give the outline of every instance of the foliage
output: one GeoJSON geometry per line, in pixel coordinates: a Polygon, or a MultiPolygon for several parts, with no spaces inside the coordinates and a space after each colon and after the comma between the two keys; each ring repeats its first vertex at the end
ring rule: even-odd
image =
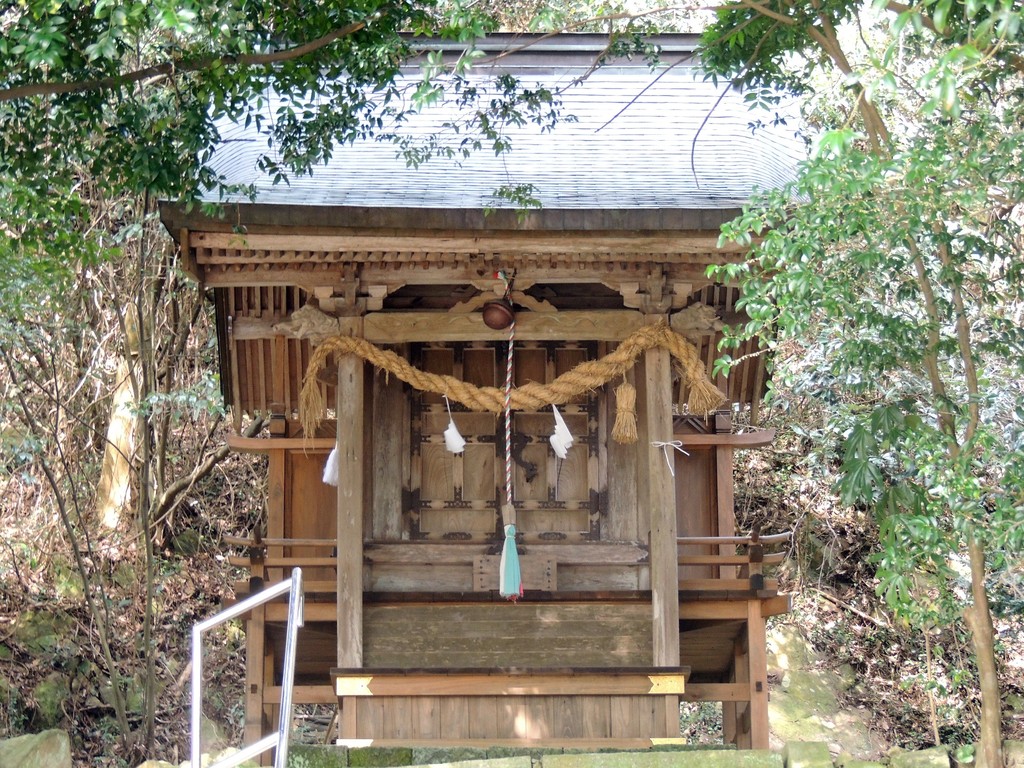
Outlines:
{"type": "Polygon", "coordinates": [[[801,338],[814,345],[814,365],[802,367],[803,389],[815,389],[827,407],[832,430],[844,434],[839,491],[844,502],[873,510],[880,529],[879,590],[895,610],[925,628],[957,621],[965,605],[977,656],[983,699],[983,742],[994,747],[985,760],[998,761],[998,697],[984,566],[1005,574],[1008,559],[1024,554],[1024,448],[1020,441],[1024,397],[1014,382],[1020,378],[1024,339],[1017,321],[1024,303],[1021,154],[1023,149],[1019,7],[1006,2],[875,4],[873,14],[851,2],[757,4],[743,0],[727,4],[705,37],[706,61],[720,75],[730,75],[753,87],[757,101],[768,86],[810,94],[833,72],[846,105],[813,116],[822,129],[815,155],[801,167],[797,181],[787,189],[763,196],[722,232],[724,237],[754,246],[750,264],[720,269],[720,276],[742,282],[749,323],[734,331],[739,339],[757,335],[770,344],[801,338]]]}
{"type": "Polygon", "coordinates": [[[426,7],[409,3],[319,3],[295,13],[288,5],[243,3],[232,0],[215,3],[112,3],[98,0],[87,3],[30,2],[11,8],[4,21],[5,37],[0,49],[2,120],[1,170],[41,186],[77,173],[137,190],[184,198],[217,182],[206,162],[218,136],[216,121],[225,115],[239,121],[274,122],[271,139],[296,166],[312,163],[329,149],[328,140],[341,141],[358,133],[369,102],[361,87],[389,81],[406,51],[398,30],[427,24],[426,7]],[[265,94],[271,91],[286,95],[290,101],[273,116],[265,114],[265,94]],[[310,119],[304,127],[296,122],[298,115],[310,119]]]}
{"type": "Polygon", "coordinates": [[[734,0],[719,7],[717,20],[702,35],[702,60],[714,78],[725,76],[747,88],[747,99],[768,105],[780,99],[780,91],[801,94],[808,106],[809,123],[829,129],[842,126],[861,126],[875,152],[884,152],[892,130],[913,132],[920,117],[937,114],[955,118],[1003,95],[1007,83],[1019,90],[1023,67],[1020,5],[1009,0],[971,0],[966,3],[936,0],[905,4],[897,0],[876,0],[870,5],[842,0],[811,2],[734,0]]]}
{"type": "Polygon", "coordinates": [[[1024,404],[1015,385],[1024,357],[1024,334],[1011,319],[1024,303],[1024,265],[1018,256],[1022,230],[1007,201],[1024,199],[1021,175],[1022,135],[1009,129],[1015,116],[979,115],[967,124],[932,119],[889,157],[855,148],[850,130],[827,135],[817,156],[805,164],[795,185],[766,197],[723,231],[725,237],[746,241],[763,234],[750,264],[726,270],[744,282],[747,335],[770,329],[779,339],[817,337],[824,353],[814,374],[819,387],[854,399],[833,412],[846,431],[841,490],[844,503],[868,505],[877,510],[886,546],[881,560],[888,578],[884,588],[894,607],[921,610],[911,573],[922,569],[952,577],[946,558],[966,531],[983,529],[992,552],[1024,550],[1021,426],[1024,404]],[[974,341],[965,349],[956,329],[967,327],[974,341]],[[944,384],[939,399],[928,378],[944,384]]]}

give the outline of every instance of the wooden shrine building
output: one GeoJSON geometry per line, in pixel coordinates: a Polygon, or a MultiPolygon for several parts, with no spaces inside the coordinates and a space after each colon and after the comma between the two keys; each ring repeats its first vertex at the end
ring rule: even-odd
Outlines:
{"type": "MultiPolygon", "coordinates": [[[[640,61],[614,61],[589,72],[603,39],[561,35],[471,71],[481,84],[502,71],[564,90],[564,111],[576,117],[544,133],[532,125],[509,127],[512,151],[497,157],[485,149],[457,162],[435,158],[414,171],[385,143],[344,147],[312,175],[275,186],[260,178],[255,161],[266,145],[252,127],[226,126],[216,160],[226,180],[256,186],[256,202],[231,202],[223,219],[167,204],[160,211],[189,271],[215,299],[222,384],[237,425],[230,447],[268,456],[266,511],[261,527],[232,539],[234,561],[266,585],[302,566],[306,581],[305,625],[300,633],[295,702],[338,704],[340,741],[381,744],[643,745],[679,737],[679,701],[722,701],[725,740],[743,747],[768,746],[765,618],[789,609],[765,565],[781,560],[785,532],[737,532],[733,504],[733,451],[767,445],[772,433],[734,426],[754,421],[765,382],[765,359],[752,346],[729,376],[710,379],[722,322],[736,321],[737,288],[709,280],[706,267],[742,259],[742,251],[718,245],[718,225],[734,216],[753,188],[777,186],[790,178],[800,149],[789,128],[775,124],[754,131],[741,95],[706,82],[689,60],[692,38],[664,37],[661,69],[640,61]],[[506,524],[514,522],[524,593],[515,604],[499,596],[499,564],[506,524]],[[672,343],[645,345],[603,384],[578,383],[587,366],[654,335],[672,343]],[[542,392],[531,406],[515,398],[507,433],[503,408],[472,403],[478,393],[504,392],[511,342],[514,393],[542,392]],[[523,213],[501,206],[493,191],[507,183],[530,184],[542,207],[523,213]],[[716,386],[721,404],[710,414],[690,410],[695,389],[716,386]],[[552,402],[575,442],[560,459],[549,440],[556,423],[552,402]],[[341,338],[354,346],[311,367],[315,351],[341,338]],[[509,312],[513,329],[485,325],[484,311],[509,312]],[[621,441],[612,436],[635,408],[635,438],[621,441]],[[465,443],[461,452],[451,452],[444,434],[453,422],[465,443]],[[325,462],[336,449],[338,486],[324,483],[325,462]],[[252,437],[241,431],[256,416],[270,425],[252,437]],[[316,412],[299,414],[301,394],[311,395],[316,412]],[[449,390],[418,386],[421,378],[452,383],[449,390]],[[689,368],[673,360],[678,349],[692,350],[689,368]]],[[[279,701],[285,605],[271,604],[248,617],[247,730],[258,736],[279,701]]],[[[449,118],[440,104],[408,122],[410,131],[437,132],[449,118]]],[[[483,46],[504,50],[510,40],[495,37],[483,46]]]]}

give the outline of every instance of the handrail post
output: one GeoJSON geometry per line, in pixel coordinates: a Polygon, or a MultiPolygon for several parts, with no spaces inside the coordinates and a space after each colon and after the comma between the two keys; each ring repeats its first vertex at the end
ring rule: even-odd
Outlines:
{"type": "Polygon", "coordinates": [[[277,749],[275,755],[275,768],[286,768],[289,744],[289,736],[293,715],[293,685],[296,663],[296,645],[298,628],[303,625],[304,599],[302,588],[301,568],[295,568],[292,572],[291,598],[289,602],[288,618],[281,694],[277,749]]]}
{"type": "Polygon", "coordinates": [[[198,625],[193,625],[191,644],[192,669],[191,690],[192,703],[190,715],[191,749],[190,759],[192,768],[199,768],[201,764],[202,686],[203,673],[202,668],[202,652],[201,631],[198,625]]]}
{"type": "Polygon", "coordinates": [[[277,732],[245,747],[235,754],[213,764],[208,768],[230,768],[275,747],[275,768],[285,768],[288,752],[288,741],[293,713],[293,689],[298,628],[303,625],[303,608],[304,602],[301,567],[292,569],[291,579],[272,586],[195,625],[192,632],[192,697],[190,722],[191,736],[191,768],[201,768],[202,682],[203,678],[202,647],[202,633],[234,618],[241,616],[283,594],[289,594],[289,605],[279,723],[277,732]]]}

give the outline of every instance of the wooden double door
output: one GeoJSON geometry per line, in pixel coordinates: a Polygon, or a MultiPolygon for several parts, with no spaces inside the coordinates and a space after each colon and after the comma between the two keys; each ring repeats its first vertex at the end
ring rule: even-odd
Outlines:
{"type": "MultiPolygon", "coordinates": [[[[512,412],[512,444],[506,447],[504,416],[487,413],[475,413],[432,393],[412,393],[410,486],[413,492],[407,510],[411,539],[482,540],[500,537],[505,522],[500,513],[505,500],[505,451],[511,450],[513,495],[517,529],[525,538],[545,541],[600,539],[603,424],[600,393],[591,391],[558,408],[575,440],[565,459],[557,458],[548,440],[556,424],[551,408],[534,412],[512,412]],[[448,452],[443,436],[451,418],[467,442],[461,455],[448,452]]],[[[413,363],[425,371],[450,375],[474,385],[500,387],[504,386],[507,348],[504,343],[422,344],[412,349],[413,363]]],[[[568,343],[516,342],[513,357],[514,383],[519,386],[528,382],[548,383],[597,354],[597,343],[568,343]]]]}

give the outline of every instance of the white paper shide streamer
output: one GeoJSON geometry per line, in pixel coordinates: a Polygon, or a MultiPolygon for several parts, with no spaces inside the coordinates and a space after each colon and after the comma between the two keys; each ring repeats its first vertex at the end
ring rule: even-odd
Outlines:
{"type": "Polygon", "coordinates": [[[465,449],[466,441],[459,431],[452,416],[449,400],[443,395],[448,412],[449,418],[449,424],[444,433],[445,444],[448,451],[454,454],[461,454],[465,449]]]}
{"type": "Polygon", "coordinates": [[[339,468],[338,453],[336,445],[331,451],[326,462],[323,475],[323,483],[337,487],[339,483],[338,474],[339,468]]]}
{"type": "Polygon", "coordinates": [[[549,440],[553,450],[557,457],[561,459],[566,459],[569,448],[574,444],[574,439],[563,418],[555,405],[552,406],[555,422],[555,429],[549,440]]]}

